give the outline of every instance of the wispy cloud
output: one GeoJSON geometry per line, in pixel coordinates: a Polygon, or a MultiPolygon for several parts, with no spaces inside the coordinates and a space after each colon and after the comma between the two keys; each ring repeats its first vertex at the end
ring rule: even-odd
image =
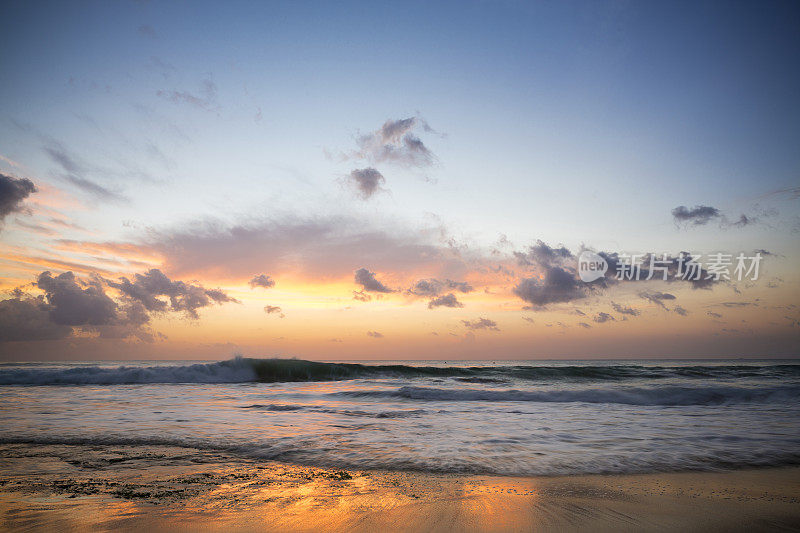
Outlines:
{"type": "Polygon", "coordinates": [[[211,111],[218,109],[219,105],[217,101],[217,88],[215,83],[210,79],[202,79],[199,90],[195,93],[187,91],[169,90],[159,90],[155,93],[160,97],[175,104],[187,104],[200,109],[211,111]]]}
{"type": "Polygon", "coordinates": [[[347,156],[348,158],[368,161],[374,164],[391,163],[407,167],[423,168],[432,165],[436,160],[435,156],[417,135],[418,130],[430,133],[434,132],[421,117],[410,117],[403,119],[389,119],[377,130],[357,137],[356,142],[359,148],[347,156]]]}
{"type": "Polygon", "coordinates": [[[483,330],[500,331],[495,321],[482,317],[475,320],[463,320],[461,321],[464,326],[465,327],[470,330],[483,330]]]}

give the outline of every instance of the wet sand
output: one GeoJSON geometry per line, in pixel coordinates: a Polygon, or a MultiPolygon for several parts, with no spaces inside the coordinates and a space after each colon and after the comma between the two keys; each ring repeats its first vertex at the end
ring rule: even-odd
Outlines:
{"type": "Polygon", "coordinates": [[[274,462],[246,460],[219,452],[170,447],[28,445],[0,445],[0,529],[17,531],[160,530],[181,531],[368,531],[630,531],[653,530],[720,531],[800,530],[800,468],[761,469],[730,472],[548,477],[532,478],[374,471],[350,471],[296,466],[274,462]]]}

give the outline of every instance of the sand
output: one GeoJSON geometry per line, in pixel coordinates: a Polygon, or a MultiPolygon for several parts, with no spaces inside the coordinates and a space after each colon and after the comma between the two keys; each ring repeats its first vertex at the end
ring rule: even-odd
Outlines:
{"type": "Polygon", "coordinates": [[[83,446],[13,444],[0,446],[0,527],[4,530],[27,531],[145,530],[154,531],[366,531],[630,531],[653,530],[710,531],[800,529],[800,468],[765,469],[724,472],[546,477],[507,477],[409,472],[353,471],[296,466],[268,461],[252,461],[217,452],[173,447],[83,446]]]}

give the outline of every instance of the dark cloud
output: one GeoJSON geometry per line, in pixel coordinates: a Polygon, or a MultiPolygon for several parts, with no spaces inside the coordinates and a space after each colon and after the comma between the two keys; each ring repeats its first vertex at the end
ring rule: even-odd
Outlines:
{"type": "Polygon", "coordinates": [[[362,286],[364,291],[383,293],[389,293],[394,292],[393,290],[377,280],[374,273],[365,268],[360,268],[355,273],[354,278],[354,282],[362,286]]]}
{"type": "Polygon", "coordinates": [[[118,282],[107,280],[108,285],[118,290],[130,299],[140,302],[148,311],[162,312],[168,309],[175,312],[182,312],[194,319],[198,318],[198,309],[209,306],[214,303],[219,304],[237,301],[219,289],[206,289],[200,285],[193,284],[182,281],[172,281],[158,269],[151,269],[143,275],[136,273],[132,281],[125,277],[121,277],[118,282]]]}
{"type": "Polygon", "coordinates": [[[711,289],[717,281],[708,277],[708,271],[704,269],[698,259],[687,252],[680,252],[677,256],[650,254],[643,254],[639,265],[634,267],[634,275],[630,279],[618,279],[618,274],[623,268],[626,263],[618,253],[598,252],[599,256],[606,260],[608,267],[605,277],[593,283],[601,287],[607,287],[616,283],[628,281],[637,281],[636,271],[638,271],[638,280],[664,280],[664,272],[659,268],[666,268],[666,282],[688,282],[693,289],[711,289]]]}
{"type": "Polygon", "coordinates": [[[417,281],[414,286],[407,290],[408,293],[418,296],[436,296],[441,292],[442,288],[441,282],[435,279],[422,279],[417,281]]]}
{"type": "Polygon", "coordinates": [[[707,314],[707,315],[713,317],[711,318],[715,318],[719,319],[722,318],[723,315],[720,314],[712,311],[708,311],[707,314]]]}
{"type": "Polygon", "coordinates": [[[537,265],[547,267],[561,262],[566,259],[570,259],[574,257],[572,253],[566,248],[562,246],[557,248],[551,247],[542,241],[537,239],[536,244],[528,247],[527,252],[513,252],[520,266],[526,266],[537,265]]]}
{"type": "Polygon", "coordinates": [[[31,194],[37,192],[37,189],[32,181],[26,178],[16,178],[0,173],[0,225],[5,217],[14,212],[19,212],[23,210],[22,202],[31,194]]]}
{"type": "Polygon", "coordinates": [[[680,306],[674,306],[673,311],[682,316],[686,316],[690,313],[686,309],[680,306]]]}
{"type": "Polygon", "coordinates": [[[512,291],[520,298],[536,307],[541,307],[551,303],[567,302],[585,297],[586,293],[582,282],[575,278],[574,274],[560,267],[553,266],[546,269],[543,280],[536,278],[523,278],[512,291]]]}
{"type": "Polygon", "coordinates": [[[50,318],[55,324],[75,326],[82,325],[108,325],[117,321],[117,304],[105,294],[101,281],[97,277],[85,282],[79,282],[72,272],[66,272],[54,277],[50,272],[43,272],[38,276],[37,285],[45,294],[45,298],[50,306],[50,318]]]}
{"type": "Polygon", "coordinates": [[[353,170],[348,176],[348,181],[356,190],[362,199],[368,199],[381,189],[381,185],[385,183],[385,178],[379,171],[374,168],[371,167],[367,168],[353,170]]]}
{"type": "Polygon", "coordinates": [[[586,329],[591,329],[592,326],[585,322],[579,322],[578,325],[579,326],[586,329]]]}
{"type": "Polygon", "coordinates": [[[137,273],[132,281],[122,276],[118,282],[104,279],[93,273],[88,279],[79,279],[71,271],[54,276],[50,271],[42,272],[33,285],[45,294],[35,298],[30,297],[20,290],[11,291],[13,298],[0,302],[0,341],[17,340],[54,340],[74,335],[104,338],[122,338],[151,342],[164,336],[147,328],[152,313],[175,311],[197,318],[197,310],[213,303],[219,304],[237,301],[219,289],[205,289],[199,285],[171,280],[154,268],[143,275],[137,273]],[[120,296],[115,299],[105,292],[106,286],[120,291],[120,296]]]}
{"type": "Polygon", "coordinates": [[[353,158],[366,160],[375,163],[389,162],[409,167],[427,167],[435,162],[435,156],[425,145],[422,140],[412,132],[419,127],[428,133],[433,131],[423,120],[417,117],[411,117],[406,119],[394,120],[387,120],[380,129],[357,138],[358,151],[352,154],[353,158]]]}
{"type": "Polygon", "coordinates": [[[678,206],[671,211],[674,220],[676,224],[706,225],[710,221],[715,219],[719,220],[720,227],[724,228],[737,227],[743,227],[757,223],[757,218],[753,216],[749,216],[742,214],[734,221],[729,220],[727,216],[718,209],[710,206],[704,206],[700,205],[690,209],[685,206],[678,206]]]}
{"type": "Polygon", "coordinates": [[[698,205],[690,209],[685,206],[678,206],[671,211],[673,217],[676,223],[690,223],[694,225],[705,225],[711,220],[722,216],[719,209],[709,206],[698,205]]]}
{"type": "Polygon", "coordinates": [[[639,316],[640,311],[631,307],[627,307],[613,302],[611,304],[613,309],[618,313],[625,315],[635,316],[639,316]]]}
{"type": "Polygon", "coordinates": [[[376,338],[382,338],[385,336],[381,333],[376,331],[368,331],[366,334],[371,337],[376,338]]]}
{"type": "Polygon", "coordinates": [[[71,327],[53,322],[50,316],[51,307],[42,299],[28,298],[29,299],[13,298],[6,300],[0,301],[0,342],[40,340],[55,340],[65,338],[71,335],[73,331],[71,327]]]}
{"type": "Polygon", "coordinates": [[[434,278],[418,280],[413,287],[409,288],[406,292],[412,295],[426,297],[432,297],[437,296],[445,290],[456,290],[463,293],[473,292],[474,288],[467,282],[460,282],[447,279],[442,281],[434,278]]]}
{"type": "Polygon", "coordinates": [[[459,308],[463,307],[463,304],[457,300],[456,296],[452,293],[451,293],[432,299],[428,304],[428,309],[433,309],[439,307],[459,308]]]}
{"type": "Polygon", "coordinates": [[[264,274],[260,274],[253,277],[249,282],[251,288],[259,287],[268,288],[274,287],[276,283],[270,276],[264,274]]]}
{"type": "Polygon", "coordinates": [[[472,330],[476,330],[485,329],[495,331],[500,331],[498,327],[496,322],[492,320],[484,318],[478,318],[480,319],[469,321],[471,320],[463,320],[461,321],[467,329],[472,330]]]}
{"type": "Polygon", "coordinates": [[[676,298],[673,294],[656,291],[644,291],[639,293],[640,297],[649,301],[665,309],[668,309],[663,302],[666,300],[675,300],[676,298]]]}
{"type": "Polygon", "coordinates": [[[593,321],[597,323],[604,323],[610,321],[615,321],[615,318],[611,315],[607,313],[603,312],[599,312],[594,318],[593,316],[593,321]]]}

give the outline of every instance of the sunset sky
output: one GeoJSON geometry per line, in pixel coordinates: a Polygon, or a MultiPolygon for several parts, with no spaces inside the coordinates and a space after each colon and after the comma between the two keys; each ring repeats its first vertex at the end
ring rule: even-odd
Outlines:
{"type": "Polygon", "coordinates": [[[294,356],[310,359],[473,359],[687,357],[783,357],[800,355],[800,10],[797,3],[489,2],[363,4],[299,2],[130,2],[5,2],[0,12],[0,360],[222,358],[238,353],[253,357],[294,356]],[[614,259],[617,254],[691,254],[702,262],[713,253],[762,255],[758,280],[683,280],[617,281],[612,273],[590,285],[578,279],[577,256],[586,249],[614,259]]]}

